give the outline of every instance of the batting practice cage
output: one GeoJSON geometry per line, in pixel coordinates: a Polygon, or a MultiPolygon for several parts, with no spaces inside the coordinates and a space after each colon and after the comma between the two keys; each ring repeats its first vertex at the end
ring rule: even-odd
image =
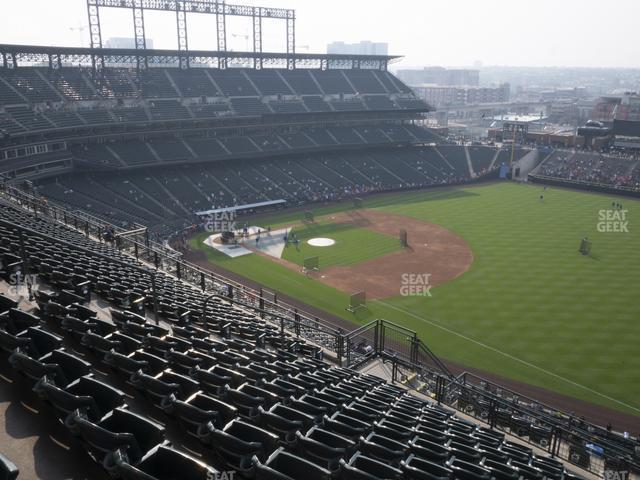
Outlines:
{"type": "Polygon", "coordinates": [[[408,241],[407,230],[405,229],[400,229],[399,234],[399,240],[402,247],[408,247],[408,241]]]}
{"type": "Polygon", "coordinates": [[[303,264],[303,272],[306,273],[319,270],[319,256],[315,256],[311,257],[308,257],[304,259],[303,264]]]}
{"type": "Polygon", "coordinates": [[[358,312],[357,310],[366,306],[366,295],[365,290],[358,292],[351,295],[349,305],[346,310],[352,313],[358,312]]]}

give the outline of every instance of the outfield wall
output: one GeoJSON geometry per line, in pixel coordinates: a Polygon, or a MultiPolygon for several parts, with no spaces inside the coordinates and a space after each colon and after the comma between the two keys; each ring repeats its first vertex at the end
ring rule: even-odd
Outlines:
{"type": "Polygon", "coordinates": [[[576,181],[538,175],[528,174],[528,182],[565,187],[567,188],[598,192],[631,197],[640,198],[640,191],[624,187],[617,188],[610,185],[576,181]]]}

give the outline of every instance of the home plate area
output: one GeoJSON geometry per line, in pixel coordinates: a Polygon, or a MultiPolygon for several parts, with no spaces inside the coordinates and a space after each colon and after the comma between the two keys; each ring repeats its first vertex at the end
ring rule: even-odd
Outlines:
{"type": "Polygon", "coordinates": [[[254,252],[258,251],[275,258],[281,258],[285,245],[285,239],[291,230],[291,227],[275,230],[269,232],[264,228],[256,226],[249,227],[247,236],[243,237],[241,229],[234,232],[236,236],[236,242],[225,244],[221,242],[221,233],[216,233],[211,235],[204,240],[205,244],[230,257],[234,258],[250,254],[254,252]]]}

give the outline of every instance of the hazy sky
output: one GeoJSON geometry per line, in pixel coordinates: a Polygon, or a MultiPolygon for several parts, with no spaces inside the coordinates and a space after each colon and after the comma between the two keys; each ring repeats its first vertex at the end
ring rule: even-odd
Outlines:
{"type": "MultiPolygon", "coordinates": [[[[536,0],[531,2],[507,0],[407,0],[384,1],[374,0],[239,0],[227,2],[297,9],[296,31],[298,51],[324,53],[328,42],[340,40],[349,42],[367,40],[389,42],[390,53],[405,55],[403,62],[393,67],[427,65],[464,66],[479,61],[486,65],[623,67],[640,67],[640,0],[536,0]]],[[[76,30],[88,24],[85,0],[0,0],[0,43],[78,46],[88,46],[88,31],[76,30]]],[[[175,17],[172,13],[151,12],[146,15],[147,37],[153,39],[156,48],[176,48],[175,17]]],[[[215,49],[215,25],[213,16],[192,14],[188,17],[190,49],[215,49]]],[[[131,11],[116,9],[101,9],[103,40],[111,36],[133,36],[131,11]]],[[[228,20],[228,49],[245,50],[249,44],[244,36],[251,32],[250,18],[228,20]]],[[[285,50],[284,24],[270,21],[263,26],[263,50],[285,50]]]]}

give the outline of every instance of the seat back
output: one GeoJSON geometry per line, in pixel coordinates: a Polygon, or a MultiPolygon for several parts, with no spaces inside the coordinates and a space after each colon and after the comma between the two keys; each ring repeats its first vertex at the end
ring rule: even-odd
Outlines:
{"type": "Polygon", "coordinates": [[[81,412],[77,411],[67,419],[67,424],[72,431],[83,439],[88,445],[93,450],[101,453],[103,458],[108,453],[121,449],[127,452],[128,456],[135,461],[140,460],[142,453],[140,447],[136,439],[132,433],[123,433],[111,431],[96,424],[90,421],[81,412]]]}
{"type": "Polygon", "coordinates": [[[85,395],[91,397],[95,402],[99,410],[99,414],[102,416],[114,409],[125,405],[125,394],[121,391],[99,380],[90,376],[83,376],[76,380],[66,388],[66,391],[75,395],[85,395]]]}
{"type": "MultiPolygon", "coordinates": [[[[39,360],[42,362],[50,363],[59,365],[64,375],[65,386],[79,378],[90,373],[91,364],[76,356],[64,350],[58,349],[60,350],[55,350],[44,356],[39,360]]],[[[62,386],[61,379],[57,379],[57,384],[62,386]]]]}
{"type": "Polygon", "coordinates": [[[5,456],[0,452],[0,480],[14,480],[18,477],[19,473],[18,467],[5,456]]]}
{"type": "Polygon", "coordinates": [[[258,463],[256,466],[256,479],[284,479],[329,480],[331,477],[331,472],[305,459],[286,451],[281,447],[272,454],[264,465],[258,463]]]}
{"type": "Polygon", "coordinates": [[[101,417],[101,413],[95,401],[92,397],[75,395],[57,387],[50,379],[45,376],[38,381],[34,387],[34,391],[42,398],[49,402],[60,412],[65,416],[76,410],[83,410],[87,415],[89,419],[96,421],[101,417]]]}
{"type": "Polygon", "coordinates": [[[268,456],[277,448],[278,442],[278,436],[266,430],[244,421],[236,419],[228,423],[224,428],[225,433],[228,433],[247,442],[258,442],[262,447],[268,456]]]}
{"type": "Polygon", "coordinates": [[[63,339],[60,337],[54,334],[36,327],[28,327],[26,334],[31,339],[36,351],[38,358],[52,351],[61,347],[63,339]]]}
{"type": "Polygon", "coordinates": [[[141,371],[138,371],[131,376],[131,383],[137,388],[143,391],[151,397],[155,399],[154,401],[159,405],[161,400],[166,396],[173,394],[179,394],[180,390],[180,386],[176,383],[168,383],[152,376],[146,374],[141,371]]]}
{"type": "Polygon", "coordinates": [[[131,469],[120,469],[122,478],[134,480],[161,479],[200,480],[208,480],[217,478],[217,471],[210,466],[186,454],[166,445],[158,445],[147,453],[135,467],[135,471],[131,469]]]}
{"type": "Polygon", "coordinates": [[[107,414],[100,422],[100,426],[110,431],[133,434],[143,453],[149,451],[155,446],[164,442],[165,438],[165,428],[161,425],[144,416],[135,413],[125,408],[116,408],[107,414]]]}
{"type": "Polygon", "coordinates": [[[382,462],[365,456],[360,453],[355,453],[348,463],[341,461],[342,469],[342,478],[350,480],[375,480],[382,479],[399,480],[404,478],[402,470],[390,466],[382,462]]]}
{"type": "Polygon", "coordinates": [[[37,381],[44,376],[48,375],[60,381],[60,385],[65,383],[65,377],[58,364],[45,364],[25,354],[21,350],[16,350],[9,356],[9,361],[13,368],[20,372],[32,380],[37,381]]]}
{"type": "Polygon", "coordinates": [[[30,349],[31,343],[31,339],[27,337],[19,337],[7,331],[0,328],[0,348],[6,352],[10,353],[18,348],[22,349],[26,351],[30,349]]]}
{"type": "Polygon", "coordinates": [[[408,479],[413,480],[447,480],[453,476],[452,470],[445,466],[417,457],[414,455],[410,455],[406,460],[402,462],[401,467],[408,479]]]}
{"type": "Polygon", "coordinates": [[[188,432],[195,434],[198,432],[200,425],[210,422],[218,425],[218,413],[213,410],[204,410],[183,401],[179,400],[173,394],[164,398],[161,402],[161,407],[165,413],[177,417],[185,426],[188,432]]]}
{"type": "Polygon", "coordinates": [[[16,301],[4,295],[0,294],[0,313],[7,311],[13,308],[17,308],[18,304],[16,301]]]}
{"type": "Polygon", "coordinates": [[[121,343],[117,341],[110,338],[105,338],[101,335],[92,332],[92,331],[88,331],[84,333],[81,339],[81,343],[88,348],[96,352],[104,354],[112,350],[116,351],[120,350],[121,343]]]}
{"type": "Polygon", "coordinates": [[[37,316],[20,310],[16,308],[12,308],[8,313],[9,323],[13,329],[13,333],[17,333],[28,328],[37,326],[40,322],[40,318],[37,316]]]}

